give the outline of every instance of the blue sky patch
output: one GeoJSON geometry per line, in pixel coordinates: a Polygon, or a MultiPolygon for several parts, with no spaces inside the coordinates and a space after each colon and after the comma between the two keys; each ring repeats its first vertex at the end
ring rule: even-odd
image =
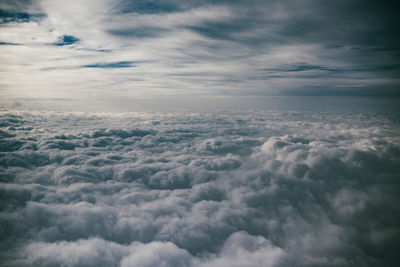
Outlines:
{"type": "Polygon", "coordinates": [[[120,62],[102,63],[98,63],[86,65],[82,66],[85,68],[127,68],[134,67],[133,64],[133,62],[129,61],[120,61],[120,62]]]}
{"type": "Polygon", "coordinates": [[[0,46],[3,45],[20,45],[17,43],[5,42],[1,42],[0,40],[0,46]]]}
{"type": "Polygon", "coordinates": [[[121,7],[121,13],[130,13],[149,14],[166,13],[179,11],[180,10],[176,5],[159,1],[125,1],[123,5],[121,7]]]}
{"type": "Polygon", "coordinates": [[[56,42],[55,45],[58,46],[71,45],[79,41],[79,39],[73,36],[68,35],[64,35],[57,44],[56,42]]]}

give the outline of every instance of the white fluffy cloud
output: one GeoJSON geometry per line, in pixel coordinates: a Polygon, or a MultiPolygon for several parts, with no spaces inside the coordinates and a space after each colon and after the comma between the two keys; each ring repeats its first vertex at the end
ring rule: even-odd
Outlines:
{"type": "Polygon", "coordinates": [[[397,136],[398,123],[388,116],[371,113],[363,115],[355,113],[263,112],[207,114],[159,113],[132,113],[108,114],[37,112],[3,112],[1,116],[0,147],[0,237],[1,264],[11,266],[55,266],[237,266],[378,266],[394,264],[400,235],[398,221],[400,141],[397,136]]]}

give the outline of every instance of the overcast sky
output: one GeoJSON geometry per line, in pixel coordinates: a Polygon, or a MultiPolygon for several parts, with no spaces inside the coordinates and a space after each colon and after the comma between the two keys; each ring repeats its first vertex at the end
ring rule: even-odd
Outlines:
{"type": "Polygon", "coordinates": [[[1,0],[0,7],[0,98],[69,99],[119,99],[177,96],[193,97],[200,96],[334,95],[362,95],[385,96],[399,95],[400,54],[399,19],[396,1],[357,0],[335,1],[305,0],[251,0],[247,1],[201,0],[193,1],[173,0],[157,1],[135,0],[79,0],[64,1],[42,0],[1,0]]]}

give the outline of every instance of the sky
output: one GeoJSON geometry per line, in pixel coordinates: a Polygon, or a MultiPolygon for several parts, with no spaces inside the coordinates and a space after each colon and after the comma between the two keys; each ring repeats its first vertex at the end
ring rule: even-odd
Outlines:
{"type": "Polygon", "coordinates": [[[48,0],[1,0],[0,5],[0,95],[1,101],[38,99],[51,100],[115,101],[138,99],[244,96],[248,97],[271,96],[358,96],[388,97],[399,96],[400,52],[398,5],[395,1],[352,0],[341,1],[298,0],[294,1],[260,0],[241,1],[209,0],[184,1],[180,0],[151,1],[107,0],[52,1],[48,0]]]}
{"type": "Polygon", "coordinates": [[[247,0],[168,0],[162,1],[94,0],[0,0],[0,266],[62,266],[269,267],[397,266],[400,244],[400,88],[400,27],[399,4],[391,0],[247,0]]]}

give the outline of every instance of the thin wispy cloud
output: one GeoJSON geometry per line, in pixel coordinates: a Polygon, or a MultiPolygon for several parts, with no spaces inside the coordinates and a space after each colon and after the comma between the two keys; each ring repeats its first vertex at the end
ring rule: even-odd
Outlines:
{"type": "Polygon", "coordinates": [[[82,91],[89,84],[98,88],[99,92],[129,90],[131,96],[146,96],[145,92],[162,95],[176,95],[184,92],[188,95],[204,92],[208,95],[226,95],[227,90],[234,95],[260,95],[301,94],[312,91],[321,94],[341,94],[345,92],[362,95],[372,90],[377,95],[397,94],[399,67],[399,40],[398,36],[399,20],[394,11],[397,3],[391,1],[385,4],[374,1],[342,1],[326,3],[311,1],[154,1],[44,1],[3,1],[0,6],[1,28],[0,32],[2,71],[7,78],[2,80],[2,95],[7,96],[27,95],[34,98],[30,92],[35,91],[36,97],[45,95],[41,90],[51,84],[53,93],[62,95],[70,86],[62,77],[81,81],[82,91]],[[128,62],[147,61],[146,65],[137,64],[130,74],[143,82],[139,83],[128,79],[125,72],[115,72],[104,80],[101,73],[86,76],[84,68],[98,64],[97,69],[113,68],[118,70],[118,62],[128,62]],[[64,71],[63,66],[82,68],[82,71],[64,71]],[[127,87],[120,87],[115,84],[110,86],[111,81],[117,81],[127,87]],[[347,89],[335,91],[336,86],[347,89]],[[23,44],[14,48],[9,44],[23,44]],[[57,47],[49,48],[47,44],[52,44],[57,47]]]}

